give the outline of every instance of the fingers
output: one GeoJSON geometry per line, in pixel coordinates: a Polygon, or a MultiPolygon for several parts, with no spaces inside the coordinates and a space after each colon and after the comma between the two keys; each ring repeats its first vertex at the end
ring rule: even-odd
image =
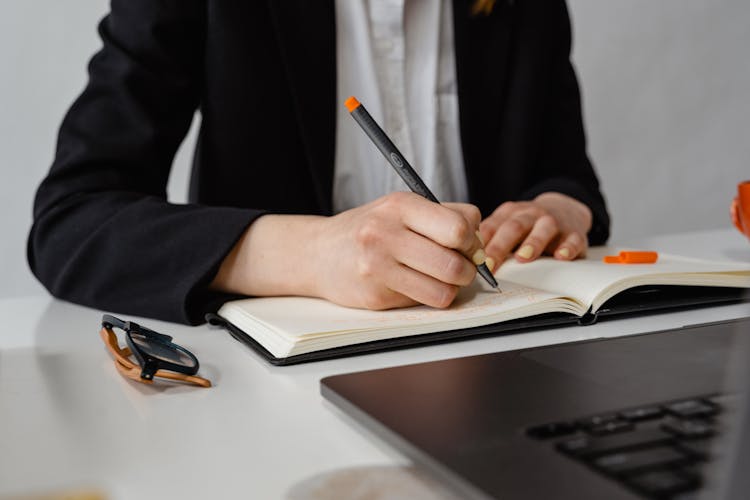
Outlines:
{"type": "Polygon", "coordinates": [[[438,308],[446,308],[453,302],[460,288],[459,286],[448,284],[419,272],[407,266],[392,267],[390,271],[393,275],[384,277],[387,283],[388,282],[392,291],[415,302],[438,308]]]}
{"type": "MultiPolygon", "coordinates": [[[[529,235],[541,212],[531,207],[518,206],[521,204],[502,204],[488,220],[482,222],[481,229],[482,235],[492,235],[485,248],[485,252],[499,264],[529,235]]],[[[534,249],[528,255],[526,261],[539,255],[534,249]]],[[[545,248],[546,244],[539,249],[539,253],[545,248]]],[[[523,252],[528,252],[528,248],[523,252]]],[[[537,238],[544,235],[540,234],[537,238]]]]}
{"type": "Polygon", "coordinates": [[[527,235],[519,247],[515,255],[518,261],[526,262],[537,259],[558,234],[559,228],[556,220],[551,216],[545,214],[536,219],[527,235]]]}
{"type": "MultiPolygon", "coordinates": [[[[358,274],[364,287],[358,300],[364,308],[377,310],[408,306],[419,303],[439,308],[448,307],[454,299],[460,287],[469,284],[474,278],[476,269],[466,258],[456,251],[444,248],[422,236],[410,231],[390,234],[386,251],[363,254],[359,259],[358,274]]],[[[368,245],[374,244],[375,240],[369,240],[368,245]]]]}
{"type": "Polygon", "coordinates": [[[344,302],[343,305],[347,305],[372,310],[383,310],[407,307],[417,305],[421,303],[401,293],[383,287],[370,286],[363,289],[360,295],[355,302],[349,304],[344,302]]]}
{"type": "Polygon", "coordinates": [[[434,203],[412,193],[395,193],[386,197],[387,202],[399,204],[404,224],[413,231],[425,237],[446,248],[458,250],[462,254],[471,260],[479,260],[478,264],[484,262],[484,252],[479,252],[483,247],[482,242],[477,234],[481,218],[481,214],[478,208],[469,204],[451,203],[443,205],[434,203]]]}
{"type": "Polygon", "coordinates": [[[373,310],[380,310],[404,307],[420,304],[438,308],[446,308],[453,302],[460,288],[458,285],[446,283],[393,260],[390,265],[380,266],[377,275],[368,275],[361,282],[361,289],[353,303],[350,297],[344,300],[345,305],[351,304],[355,306],[373,310]]]}
{"type": "MultiPolygon", "coordinates": [[[[380,251],[363,253],[357,260],[356,276],[358,284],[353,295],[340,299],[342,304],[374,310],[380,310],[404,307],[421,304],[442,308],[447,307],[454,299],[459,287],[432,277],[400,261],[405,260],[419,268],[431,270],[431,262],[424,262],[411,256],[409,250],[421,246],[418,241],[406,242],[396,233],[391,233],[392,238],[388,239],[389,246],[381,245],[380,251]],[[394,253],[389,249],[400,249],[394,253]]],[[[459,262],[467,262],[458,252],[442,249],[457,256],[459,262]]],[[[422,240],[422,245],[426,239],[411,232],[411,240],[422,240]]],[[[371,239],[366,242],[369,247],[378,244],[376,240],[371,239]]],[[[381,244],[387,240],[380,240],[381,244]]]]}
{"type": "Polygon", "coordinates": [[[572,232],[560,238],[560,242],[553,250],[554,257],[561,260],[573,260],[580,257],[584,257],[588,248],[588,241],[586,237],[577,232],[572,232]]]}
{"type": "Polygon", "coordinates": [[[481,222],[480,227],[481,233],[487,240],[486,251],[499,265],[512,253],[519,262],[531,262],[543,254],[549,254],[560,260],[571,260],[584,255],[587,249],[587,241],[586,234],[591,225],[591,216],[589,208],[574,199],[559,193],[546,193],[529,202],[506,202],[499,206],[491,216],[481,222]]]}
{"type": "Polygon", "coordinates": [[[475,279],[476,267],[467,258],[457,251],[446,248],[422,236],[412,232],[405,232],[398,241],[394,241],[393,256],[397,262],[446,284],[465,286],[470,284],[475,279]]]}
{"type": "MultiPolygon", "coordinates": [[[[354,246],[349,248],[353,269],[362,288],[353,295],[345,296],[340,288],[328,293],[336,296],[338,301],[371,309],[384,309],[420,303],[439,308],[447,307],[454,299],[460,287],[470,284],[475,278],[476,268],[466,254],[472,255],[483,247],[476,232],[481,218],[478,208],[465,204],[438,205],[412,193],[394,193],[338,217],[354,230],[354,246]]],[[[347,266],[343,260],[340,265],[347,266]]]]}
{"type": "MultiPolygon", "coordinates": [[[[472,262],[458,251],[446,247],[427,237],[406,228],[400,229],[397,223],[389,223],[380,219],[371,218],[360,227],[357,236],[357,245],[360,249],[359,266],[359,273],[369,279],[384,279],[385,275],[380,275],[385,261],[392,261],[396,264],[405,266],[447,284],[464,286],[469,284],[474,278],[476,269],[472,262]]],[[[393,289],[393,283],[387,282],[387,286],[393,289]]]]}

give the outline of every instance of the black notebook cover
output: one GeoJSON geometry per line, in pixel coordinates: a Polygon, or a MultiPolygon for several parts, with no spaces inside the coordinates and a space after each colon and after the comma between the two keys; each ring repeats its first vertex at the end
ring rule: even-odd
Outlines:
{"type": "Polygon", "coordinates": [[[651,285],[638,287],[625,291],[610,299],[595,314],[589,313],[582,317],[560,313],[550,313],[471,328],[445,331],[373,341],[349,345],[280,358],[274,356],[248,334],[218,315],[210,313],[205,316],[209,324],[225,328],[235,339],[255,350],[269,362],[274,365],[283,366],[306,362],[336,358],[373,352],[454,341],[477,337],[512,334],[530,330],[571,325],[590,325],[600,320],[609,318],[688,309],[692,308],[737,303],[750,300],[750,295],[746,289],[721,287],[671,286],[656,286],[651,285]]]}

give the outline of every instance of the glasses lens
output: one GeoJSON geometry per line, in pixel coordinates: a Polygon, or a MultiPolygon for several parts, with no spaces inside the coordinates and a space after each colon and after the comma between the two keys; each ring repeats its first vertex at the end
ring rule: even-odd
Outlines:
{"type": "Polygon", "coordinates": [[[156,359],[188,367],[193,367],[196,363],[190,356],[178,349],[167,344],[151,340],[149,338],[137,333],[131,333],[130,337],[133,341],[143,353],[156,359]]]}

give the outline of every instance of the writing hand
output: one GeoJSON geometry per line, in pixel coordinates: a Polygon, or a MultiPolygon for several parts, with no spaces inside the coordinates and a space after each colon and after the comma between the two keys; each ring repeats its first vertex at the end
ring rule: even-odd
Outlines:
{"type": "Polygon", "coordinates": [[[443,308],[452,303],[460,287],[470,284],[475,277],[476,269],[472,259],[482,246],[477,233],[481,217],[477,207],[466,204],[436,204],[414,193],[396,192],[367,204],[330,217],[294,215],[264,215],[253,222],[223,262],[211,285],[211,289],[256,296],[297,295],[320,297],[345,306],[380,310],[422,304],[443,308]]]}
{"type": "Polygon", "coordinates": [[[327,219],[318,242],[317,258],[321,271],[318,277],[318,295],[340,304],[371,309],[384,309],[409,306],[419,303],[441,308],[446,307],[452,303],[460,287],[471,283],[477,270],[470,257],[482,246],[476,234],[481,217],[478,208],[465,204],[435,204],[414,193],[400,192],[390,194],[366,205],[352,209],[327,219]]]}

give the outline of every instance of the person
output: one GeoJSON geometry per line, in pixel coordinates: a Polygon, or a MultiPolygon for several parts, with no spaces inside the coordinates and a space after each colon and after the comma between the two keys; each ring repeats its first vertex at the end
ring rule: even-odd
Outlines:
{"type": "Polygon", "coordinates": [[[419,304],[448,308],[459,289],[476,278],[472,257],[483,248],[494,271],[510,256],[526,263],[546,253],[567,261],[585,254],[588,245],[604,243],[609,233],[609,218],[596,174],[587,156],[578,83],[570,60],[571,28],[565,0],[419,2],[412,0],[356,0],[236,2],[201,0],[115,0],[98,28],[104,46],[90,61],[88,83],[61,123],[54,163],[37,190],[27,252],[31,270],[55,297],[105,310],[195,324],[225,301],[239,296],[300,295],[320,297],[351,307],[382,309],[419,304]],[[443,203],[437,205],[409,192],[343,109],[343,100],[355,93],[385,128],[443,203]],[[195,149],[187,205],[168,202],[166,188],[173,157],[198,110],[201,128],[195,149]]]}

